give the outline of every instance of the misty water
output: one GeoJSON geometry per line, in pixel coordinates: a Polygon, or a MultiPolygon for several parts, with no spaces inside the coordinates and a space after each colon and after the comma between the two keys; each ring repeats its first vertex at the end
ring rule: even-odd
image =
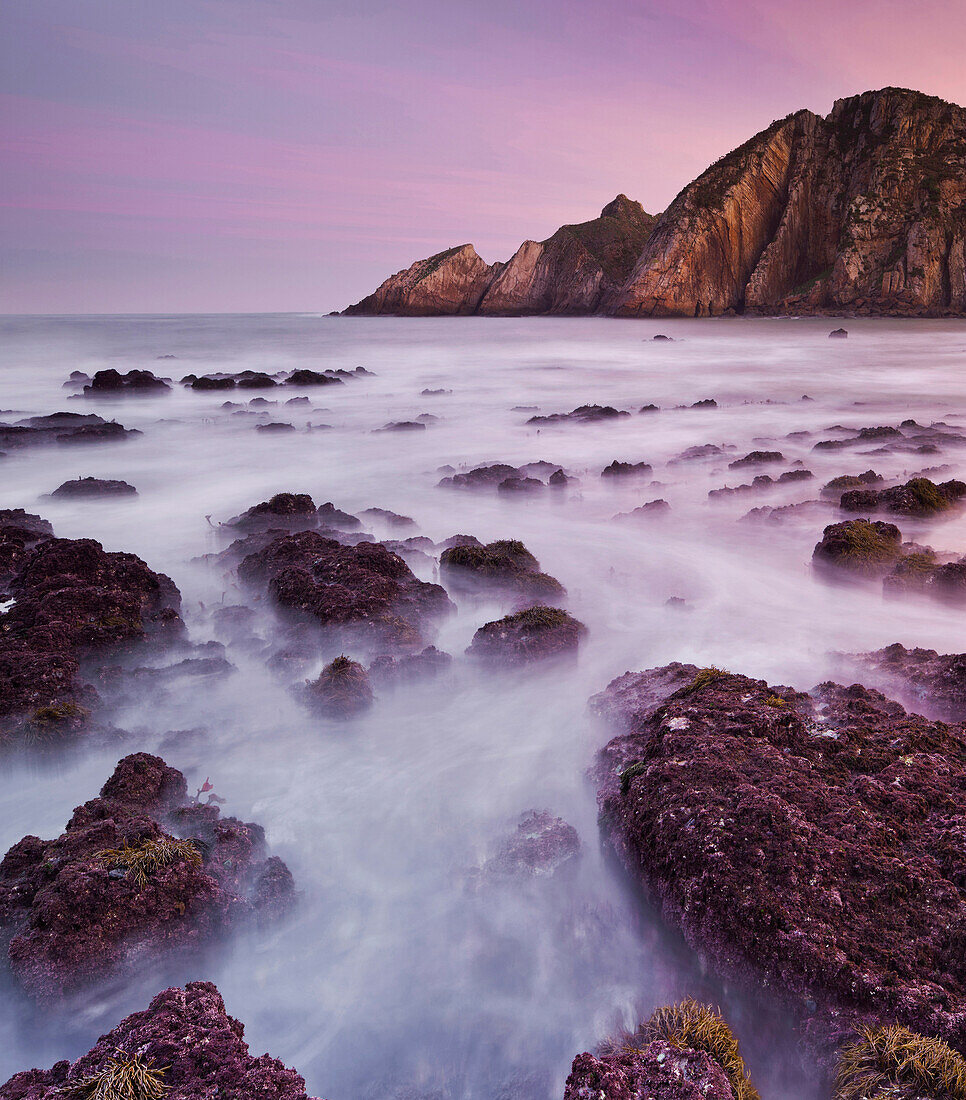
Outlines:
{"type": "MultiPolygon", "coordinates": [[[[257,1055],[267,1050],[305,1075],[309,1094],[330,1100],[558,1098],[573,1056],[667,1001],[691,994],[720,1002],[738,1032],[763,1096],[776,1100],[816,1094],[807,1068],[801,1069],[789,1020],[762,995],[721,983],[662,921],[600,845],[589,766],[610,734],[587,713],[587,698],[621,673],[679,660],[718,666],[806,689],[833,673],[832,651],[867,650],[895,642],[962,651],[961,612],[918,600],[884,601],[877,586],[828,587],[809,571],[811,551],[834,510],[805,510],[777,522],[738,522],[750,508],[815,499],[824,480],[873,467],[888,478],[948,464],[944,478],[966,475],[961,453],[865,455],[878,445],[812,453],[828,427],[943,421],[960,426],[966,330],[960,322],[848,321],[848,340],[828,340],[829,320],[646,322],[599,320],[360,319],[259,316],[4,319],[0,375],[2,420],[66,410],[100,413],[144,432],[129,442],[92,447],[23,449],[1,460],[0,505],[41,513],[64,537],[94,537],[111,550],[132,551],[177,582],[192,641],[214,639],[211,611],[224,604],[251,603],[270,642],[274,618],[223,567],[200,559],[228,545],[214,525],[279,491],[305,492],[353,513],[375,505],[415,518],[421,535],[520,539],[568,590],[567,608],[590,628],[576,662],[486,675],[461,658],[476,628],[510,608],[464,600],[435,642],[458,659],[440,679],[381,690],[367,716],[342,724],[309,713],[259,649],[228,645],[235,673],[219,680],[178,682],[160,698],[120,705],[110,718],[130,734],[123,743],[7,758],[0,772],[0,851],[28,833],[56,837],[78,803],[94,796],[124,752],[158,751],[196,787],[208,776],[228,813],[264,824],[271,849],[289,864],[302,898],[294,916],[269,930],[240,933],[213,952],[206,967],[143,963],[136,980],[100,986],[62,1011],[34,1011],[6,976],[0,980],[0,1076],[77,1055],[165,985],[203,978],[215,981],[257,1055]],[[189,372],[359,367],[375,375],[320,389],[201,394],[176,386],[169,395],[112,401],[75,398],[61,386],[72,370],[147,368],[176,379],[189,372]],[[473,874],[529,808],[548,809],[577,827],[583,851],[572,875],[484,880],[473,874]],[[438,488],[439,467],[539,461],[558,463],[580,483],[524,498],[438,488]],[[816,479],[709,502],[708,489],[750,481],[757,470],[727,470],[728,461],[762,447],[785,453],[773,475],[801,461],[816,479]],[[66,502],[42,497],[77,475],[124,479],[138,487],[137,498],[66,502]],[[601,424],[527,425],[528,416],[608,403],[635,415],[601,424]],[[654,479],[600,479],[600,470],[614,459],[651,462],[654,479]],[[667,517],[618,523],[613,517],[659,497],[672,505],[667,517]],[[668,465],[686,447],[709,443],[734,447],[720,457],[668,465]],[[422,432],[373,431],[424,412],[439,417],[422,432]],[[222,409],[255,396],[280,402],[265,411],[222,409]],[[256,432],[256,423],[291,422],[295,433],[256,432]],[[717,409],[674,409],[713,396],[717,409]],[[310,406],[283,404],[294,393],[310,397],[310,406]],[[204,734],[173,740],[169,732],[193,729],[204,734]]],[[[937,523],[904,521],[902,534],[944,549],[966,552],[966,517],[937,523]]],[[[419,577],[434,580],[433,560],[412,561],[419,577]]],[[[310,676],[338,651],[320,649],[310,676]]],[[[395,535],[379,524],[365,524],[379,539],[395,535]]]]}

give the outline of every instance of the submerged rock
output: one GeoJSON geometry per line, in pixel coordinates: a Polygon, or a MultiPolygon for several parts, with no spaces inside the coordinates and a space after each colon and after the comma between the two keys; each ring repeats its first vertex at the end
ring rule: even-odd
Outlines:
{"type": "Polygon", "coordinates": [[[966,720],[966,653],[954,654],[940,654],[936,650],[920,648],[907,648],[898,642],[876,651],[843,656],[849,667],[862,673],[863,678],[870,677],[875,684],[907,705],[928,711],[954,721],[966,720]]]}
{"type": "Polygon", "coordinates": [[[16,1074],[0,1088],[0,1100],[59,1100],[64,1097],[103,1097],[115,1100],[199,1100],[210,1097],[276,1100],[307,1100],[304,1078],[268,1054],[253,1057],[244,1038],[244,1025],[229,1016],[216,986],[208,982],[190,982],[183,988],[168,988],[157,995],[147,1009],[128,1016],[76,1062],[60,1061],[49,1070],[33,1069],[16,1074]]]}
{"type": "Polygon", "coordinates": [[[64,482],[49,495],[53,498],[87,498],[129,496],[137,495],[137,489],[125,481],[100,479],[92,477],[85,477],[64,482]]]}
{"type": "Polygon", "coordinates": [[[484,874],[550,876],[571,864],[580,855],[580,841],[576,830],[561,818],[553,816],[549,811],[532,810],[522,815],[514,832],[504,841],[496,855],[486,861],[482,869],[484,874]]]}
{"type": "Polygon", "coordinates": [[[652,466],[648,463],[643,461],[632,463],[615,460],[601,471],[601,477],[650,476],[653,472],[652,466]]]}
{"type": "Polygon", "coordinates": [[[533,416],[526,423],[534,425],[568,422],[590,423],[629,417],[630,413],[626,411],[621,411],[611,406],[585,405],[576,408],[568,413],[559,413],[533,416]]]}
{"type": "Polygon", "coordinates": [[[241,581],[266,591],[281,608],[306,615],[324,627],[339,631],[350,629],[375,642],[397,646],[417,646],[423,644],[423,631],[435,620],[453,610],[442,586],[419,581],[401,558],[378,543],[361,542],[349,547],[313,531],[307,531],[276,537],[264,547],[246,556],[237,569],[241,581]]]}
{"type": "Polygon", "coordinates": [[[858,1027],[896,1021],[962,1049],[966,1039],[966,867],[961,798],[966,780],[966,739],[962,730],[906,713],[900,705],[860,686],[819,685],[811,696],[719,670],[673,665],[621,677],[591,703],[623,730],[599,755],[597,773],[602,826],[631,873],[659,895],[666,916],[680,926],[691,944],[725,972],[768,985],[802,1014],[812,1041],[820,1047],[834,1044],[858,1027]]]}
{"type": "Polygon", "coordinates": [[[769,451],[758,450],[747,453],[744,457],[728,463],[729,469],[736,469],[784,461],[784,455],[778,451],[769,451]]]}
{"type": "Polygon", "coordinates": [[[355,717],[369,709],[373,702],[373,694],[368,673],[362,665],[343,655],[336,658],[324,668],[316,680],[307,682],[308,696],[313,708],[326,716],[341,719],[355,717]]]}
{"type": "Polygon", "coordinates": [[[497,591],[533,603],[557,602],[565,597],[566,591],[558,580],[540,571],[539,563],[522,542],[515,540],[499,540],[483,546],[464,544],[452,546],[444,550],[440,558],[440,573],[443,580],[457,591],[497,591]]]}
{"type": "MultiPolygon", "coordinates": [[[[174,949],[192,949],[245,918],[278,916],[294,900],[291,875],[278,857],[264,858],[264,831],[257,825],[222,817],[215,801],[188,800],[185,777],[158,757],[141,752],[122,759],[98,797],[77,808],[61,837],[49,842],[27,835],[9,850],[0,865],[0,924],[10,938],[8,955],[14,976],[27,992],[41,1001],[59,997],[136,963],[136,959],[174,949]]],[[[212,789],[207,779],[198,796],[212,789]]]]}
{"type": "Polygon", "coordinates": [[[821,487],[821,496],[841,498],[842,493],[855,489],[864,489],[876,484],[881,484],[885,479],[873,470],[869,470],[859,475],[843,475],[832,479],[821,487]]]}
{"type": "Polygon", "coordinates": [[[476,631],[466,654],[493,664],[515,665],[575,652],[586,630],[584,625],[562,609],[542,606],[533,606],[499,620],[487,623],[476,631]]]}

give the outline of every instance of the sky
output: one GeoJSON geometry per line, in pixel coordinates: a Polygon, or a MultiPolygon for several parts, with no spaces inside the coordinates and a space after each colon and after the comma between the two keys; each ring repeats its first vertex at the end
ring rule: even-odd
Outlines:
{"type": "Polygon", "coordinates": [[[543,239],[561,224],[591,218],[620,191],[657,213],[707,165],[777,118],[804,107],[826,115],[837,98],[888,85],[911,87],[966,105],[966,5],[960,0],[675,0],[177,0],[2,0],[0,24],[0,313],[324,312],[342,308],[417,259],[470,240],[487,261],[508,258],[523,239],[543,239]]]}

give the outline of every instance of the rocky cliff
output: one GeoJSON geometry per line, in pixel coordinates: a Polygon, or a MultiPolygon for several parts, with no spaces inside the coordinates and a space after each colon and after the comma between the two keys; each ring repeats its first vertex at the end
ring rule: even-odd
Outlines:
{"type": "Polygon", "coordinates": [[[966,109],[914,91],[888,88],[837,101],[826,119],[804,110],[778,121],[717,162],[684,189],[657,220],[622,195],[606,206],[597,220],[561,228],[544,242],[525,242],[507,264],[485,265],[469,244],[415,264],[346,312],[423,314],[434,313],[605,313],[620,316],[703,316],[746,312],[766,314],[836,312],[905,315],[959,315],[966,311],[966,109]]]}
{"type": "Polygon", "coordinates": [[[641,205],[621,194],[605,207],[598,218],[584,223],[563,226],[544,242],[526,241],[492,281],[479,306],[479,312],[486,314],[576,314],[597,312],[614,298],[629,277],[657,219],[646,213],[641,205]]]}

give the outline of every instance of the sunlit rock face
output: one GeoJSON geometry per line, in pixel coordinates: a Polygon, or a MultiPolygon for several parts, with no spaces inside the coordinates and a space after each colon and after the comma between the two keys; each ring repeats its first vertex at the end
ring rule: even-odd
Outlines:
{"type": "Polygon", "coordinates": [[[468,244],[420,261],[387,280],[375,293],[348,309],[347,313],[450,314],[607,314],[625,317],[838,312],[904,315],[956,315],[966,310],[966,230],[961,213],[966,185],[966,111],[959,106],[909,90],[888,88],[839,100],[825,119],[805,109],[775,122],[718,161],[685,188],[658,219],[621,194],[592,221],[563,227],[543,242],[525,241],[506,264],[486,265],[468,244]]]}

